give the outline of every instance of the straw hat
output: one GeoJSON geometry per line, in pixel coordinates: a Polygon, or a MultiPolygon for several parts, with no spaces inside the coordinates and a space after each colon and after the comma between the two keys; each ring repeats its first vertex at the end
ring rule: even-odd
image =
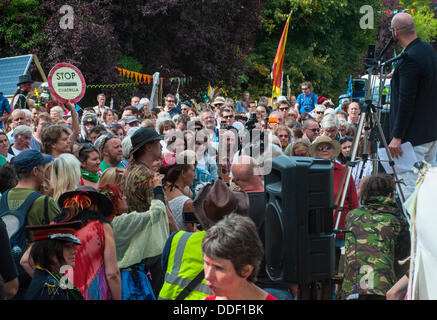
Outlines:
{"type": "Polygon", "coordinates": [[[334,151],[333,155],[335,159],[341,152],[341,147],[338,141],[334,140],[333,140],[328,136],[323,135],[317,137],[310,146],[309,148],[309,152],[312,157],[316,157],[316,155],[317,147],[321,144],[326,143],[331,145],[334,151]]]}

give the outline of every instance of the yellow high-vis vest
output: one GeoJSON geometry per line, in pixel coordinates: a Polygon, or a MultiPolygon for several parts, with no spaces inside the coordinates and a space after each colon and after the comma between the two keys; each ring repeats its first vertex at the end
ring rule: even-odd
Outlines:
{"type": "MultiPolygon", "coordinates": [[[[191,233],[184,231],[179,231],[174,236],[172,240],[163,286],[160,291],[158,300],[175,300],[184,288],[202,271],[204,266],[203,255],[201,248],[202,241],[205,235],[205,231],[191,233]]],[[[213,293],[206,284],[206,280],[203,279],[184,300],[201,300],[205,297],[213,293]]]]}

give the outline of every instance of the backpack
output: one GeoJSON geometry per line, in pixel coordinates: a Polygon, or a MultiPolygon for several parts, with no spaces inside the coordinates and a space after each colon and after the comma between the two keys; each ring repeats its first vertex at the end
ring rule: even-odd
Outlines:
{"type": "MultiPolygon", "coordinates": [[[[2,219],[6,226],[10,242],[11,254],[17,269],[19,275],[26,274],[25,270],[21,267],[20,262],[22,256],[27,249],[28,245],[27,230],[25,229],[26,217],[35,200],[44,195],[37,192],[32,192],[16,210],[10,210],[7,201],[7,197],[9,190],[8,190],[1,196],[0,203],[0,218],[2,219]]],[[[46,224],[49,224],[48,213],[48,198],[46,195],[45,200],[45,204],[44,215],[46,224]]]]}
{"type": "Polygon", "coordinates": [[[127,268],[120,269],[121,280],[122,290],[122,300],[156,300],[154,292],[148,277],[146,273],[146,266],[144,263],[140,263],[127,268]]]}

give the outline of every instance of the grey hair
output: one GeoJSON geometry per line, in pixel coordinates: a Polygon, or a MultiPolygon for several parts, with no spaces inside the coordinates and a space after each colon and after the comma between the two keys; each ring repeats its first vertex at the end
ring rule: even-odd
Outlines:
{"type": "Polygon", "coordinates": [[[23,135],[32,136],[32,130],[29,126],[25,125],[20,125],[16,127],[13,132],[15,137],[17,137],[23,135]]]}
{"type": "Polygon", "coordinates": [[[207,230],[204,238],[202,242],[202,250],[205,255],[212,258],[229,259],[238,275],[243,276],[244,266],[251,265],[254,267],[252,273],[248,276],[247,280],[251,282],[255,282],[259,271],[260,265],[264,255],[263,245],[256,230],[256,226],[251,218],[239,215],[235,213],[231,213],[218,222],[213,226],[207,230]]]}
{"type": "Polygon", "coordinates": [[[329,113],[325,115],[320,124],[321,128],[326,129],[331,127],[335,127],[338,128],[339,126],[339,121],[336,115],[334,115],[329,113]]]}

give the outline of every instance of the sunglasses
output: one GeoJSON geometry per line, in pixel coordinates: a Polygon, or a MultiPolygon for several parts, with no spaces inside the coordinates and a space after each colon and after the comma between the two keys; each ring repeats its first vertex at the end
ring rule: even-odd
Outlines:
{"type": "Polygon", "coordinates": [[[315,128],[313,129],[306,129],[313,132],[319,132],[320,130],[320,128],[315,128]]]}
{"type": "Polygon", "coordinates": [[[302,90],[306,90],[310,88],[307,87],[303,87],[302,90]]]}
{"type": "Polygon", "coordinates": [[[285,108],[279,108],[280,111],[286,111],[290,109],[287,107],[283,107],[285,108]]]}
{"type": "Polygon", "coordinates": [[[175,100],[167,100],[168,103],[175,103],[175,100]]]}
{"type": "Polygon", "coordinates": [[[289,138],[289,135],[278,135],[279,138],[289,138]]]}
{"type": "Polygon", "coordinates": [[[102,150],[105,146],[105,145],[107,142],[108,141],[113,138],[118,138],[118,136],[112,134],[108,134],[110,135],[107,135],[101,143],[102,145],[102,150]]]}
{"type": "Polygon", "coordinates": [[[234,117],[233,115],[228,115],[230,116],[223,116],[223,118],[228,119],[230,119],[234,117]]]}
{"type": "Polygon", "coordinates": [[[319,146],[316,148],[318,152],[319,151],[323,151],[323,150],[327,151],[332,149],[332,146],[330,145],[325,145],[323,146],[319,146]]]}
{"type": "Polygon", "coordinates": [[[319,114],[323,114],[325,113],[321,111],[319,111],[315,113],[319,114]]]}

